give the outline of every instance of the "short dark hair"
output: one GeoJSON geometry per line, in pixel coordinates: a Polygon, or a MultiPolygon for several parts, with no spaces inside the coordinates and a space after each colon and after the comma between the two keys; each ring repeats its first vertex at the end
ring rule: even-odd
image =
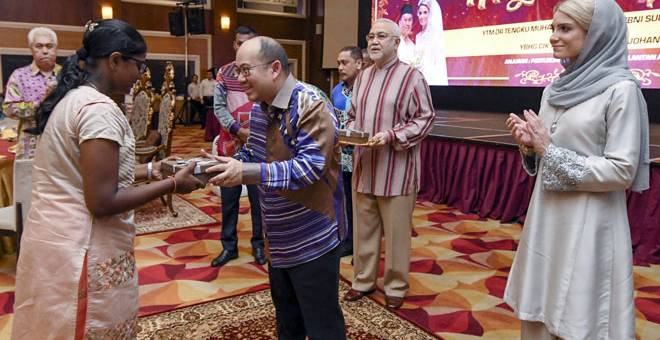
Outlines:
{"type": "Polygon", "coordinates": [[[361,61],[363,59],[362,55],[362,51],[359,47],[355,46],[346,46],[341,49],[340,52],[349,52],[350,56],[356,61],[360,60],[361,61]]]}
{"type": "Polygon", "coordinates": [[[274,39],[269,37],[262,36],[258,38],[260,41],[260,49],[259,54],[263,62],[268,62],[277,60],[281,63],[284,73],[288,75],[290,73],[289,66],[288,57],[284,49],[281,44],[274,39]]]}
{"type": "Polygon", "coordinates": [[[256,30],[249,26],[245,25],[242,25],[237,27],[234,33],[236,33],[233,35],[241,34],[245,35],[249,35],[253,37],[258,36],[258,34],[256,31],[256,30]]]}

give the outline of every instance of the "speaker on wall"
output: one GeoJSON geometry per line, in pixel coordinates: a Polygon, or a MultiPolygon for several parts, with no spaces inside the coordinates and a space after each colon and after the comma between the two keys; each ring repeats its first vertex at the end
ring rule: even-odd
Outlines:
{"type": "Polygon", "coordinates": [[[182,36],[185,34],[184,29],[183,23],[184,23],[182,9],[176,9],[168,14],[169,24],[170,34],[174,36],[182,36]]]}
{"type": "Polygon", "coordinates": [[[187,20],[188,28],[188,32],[191,34],[206,34],[205,26],[205,22],[204,9],[202,8],[190,8],[187,11],[188,22],[187,20]]]}

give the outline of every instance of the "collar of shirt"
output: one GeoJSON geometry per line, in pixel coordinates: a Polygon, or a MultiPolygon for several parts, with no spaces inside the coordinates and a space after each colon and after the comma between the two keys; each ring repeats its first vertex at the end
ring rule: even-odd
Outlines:
{"type": "Polygon", "coordinates": [[[400,61],[399,60],[399,59],[396,55],[394,58],[382,67],[380,69],[375,63],[374,66],[378,71],[382,70],[386,70],[390,68],[400,61]]]}
{"type": "Polygon", "coordinates": [[[262,101],[262,111],[272,113],[278,110],[282,111],[288,109],[291,97],[297,82],[295,78],[290,74],[289,75],[275,97],[271,105],[269,105],[262,101]]]}
{"type": "MultiPolygon", "coordinates": [[[[40,73],[45,76],[46,76],[42,70],[38,68],[35,62],[33,60],[32,63],[30,65],[31,74],[32,76],[36,76],[39,72],[40,73]]],[[[53,69],[52,75],[55,76],[57,76],[62,67],[58,64],[55,64],[55,66],[53,69]]]]}

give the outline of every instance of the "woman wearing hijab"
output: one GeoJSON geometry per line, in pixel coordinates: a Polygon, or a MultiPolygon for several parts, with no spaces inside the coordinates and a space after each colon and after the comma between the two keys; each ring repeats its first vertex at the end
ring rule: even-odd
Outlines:
{"type": "Polygon", "coordinates": [[[639,85],[627,66],[627,29],[625,16],[614,0],[565,0],[555,7],[550,41],[556,58],[560,58],[565,70],[556,81],[544,90],[539,116],[530,110],[524,112],[526,122],[511,113],[506,125],[519,144],[527,172],[537,177],[526,221],[503,297],[522,321],[521,339],[635,339],[631,241],[627,216],[625,189],[644,191],[649,185],[648,128],[647,109],[639,85]]]}
{"type": "Polygon", "coordinates": [[[448,85],[444,46],[444,37],[442,11],[436,0],[419,0],[418,5],[418,20],[421,26],[421,31],[416,35],[415,42],[416,49],[415,50],[416,58],[410,63],[421,71],[429,85],[448,85]]]}

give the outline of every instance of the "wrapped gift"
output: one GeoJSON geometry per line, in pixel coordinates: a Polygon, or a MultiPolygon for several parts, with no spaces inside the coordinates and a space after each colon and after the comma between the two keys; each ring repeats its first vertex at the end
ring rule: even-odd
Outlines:
{"type": "Polygon", "coordinates": [[[349,129],[339,129],[339,143],[347,145],[367,145],[370,137],[370,133],[349,129]]]}
{"type": "Polygon", "coordinates": [[[220,163],[215,160],[207,158],[198,157],[198,158],[174,160],[166,160],[161,162],[161,172],[164,177],[173,175],[187,166],[192,162],[196,162],[195,168],[192,174],[203,182],[206,183],[213,177],[219,173],[206,173],[207,169],[220,163]]]}

